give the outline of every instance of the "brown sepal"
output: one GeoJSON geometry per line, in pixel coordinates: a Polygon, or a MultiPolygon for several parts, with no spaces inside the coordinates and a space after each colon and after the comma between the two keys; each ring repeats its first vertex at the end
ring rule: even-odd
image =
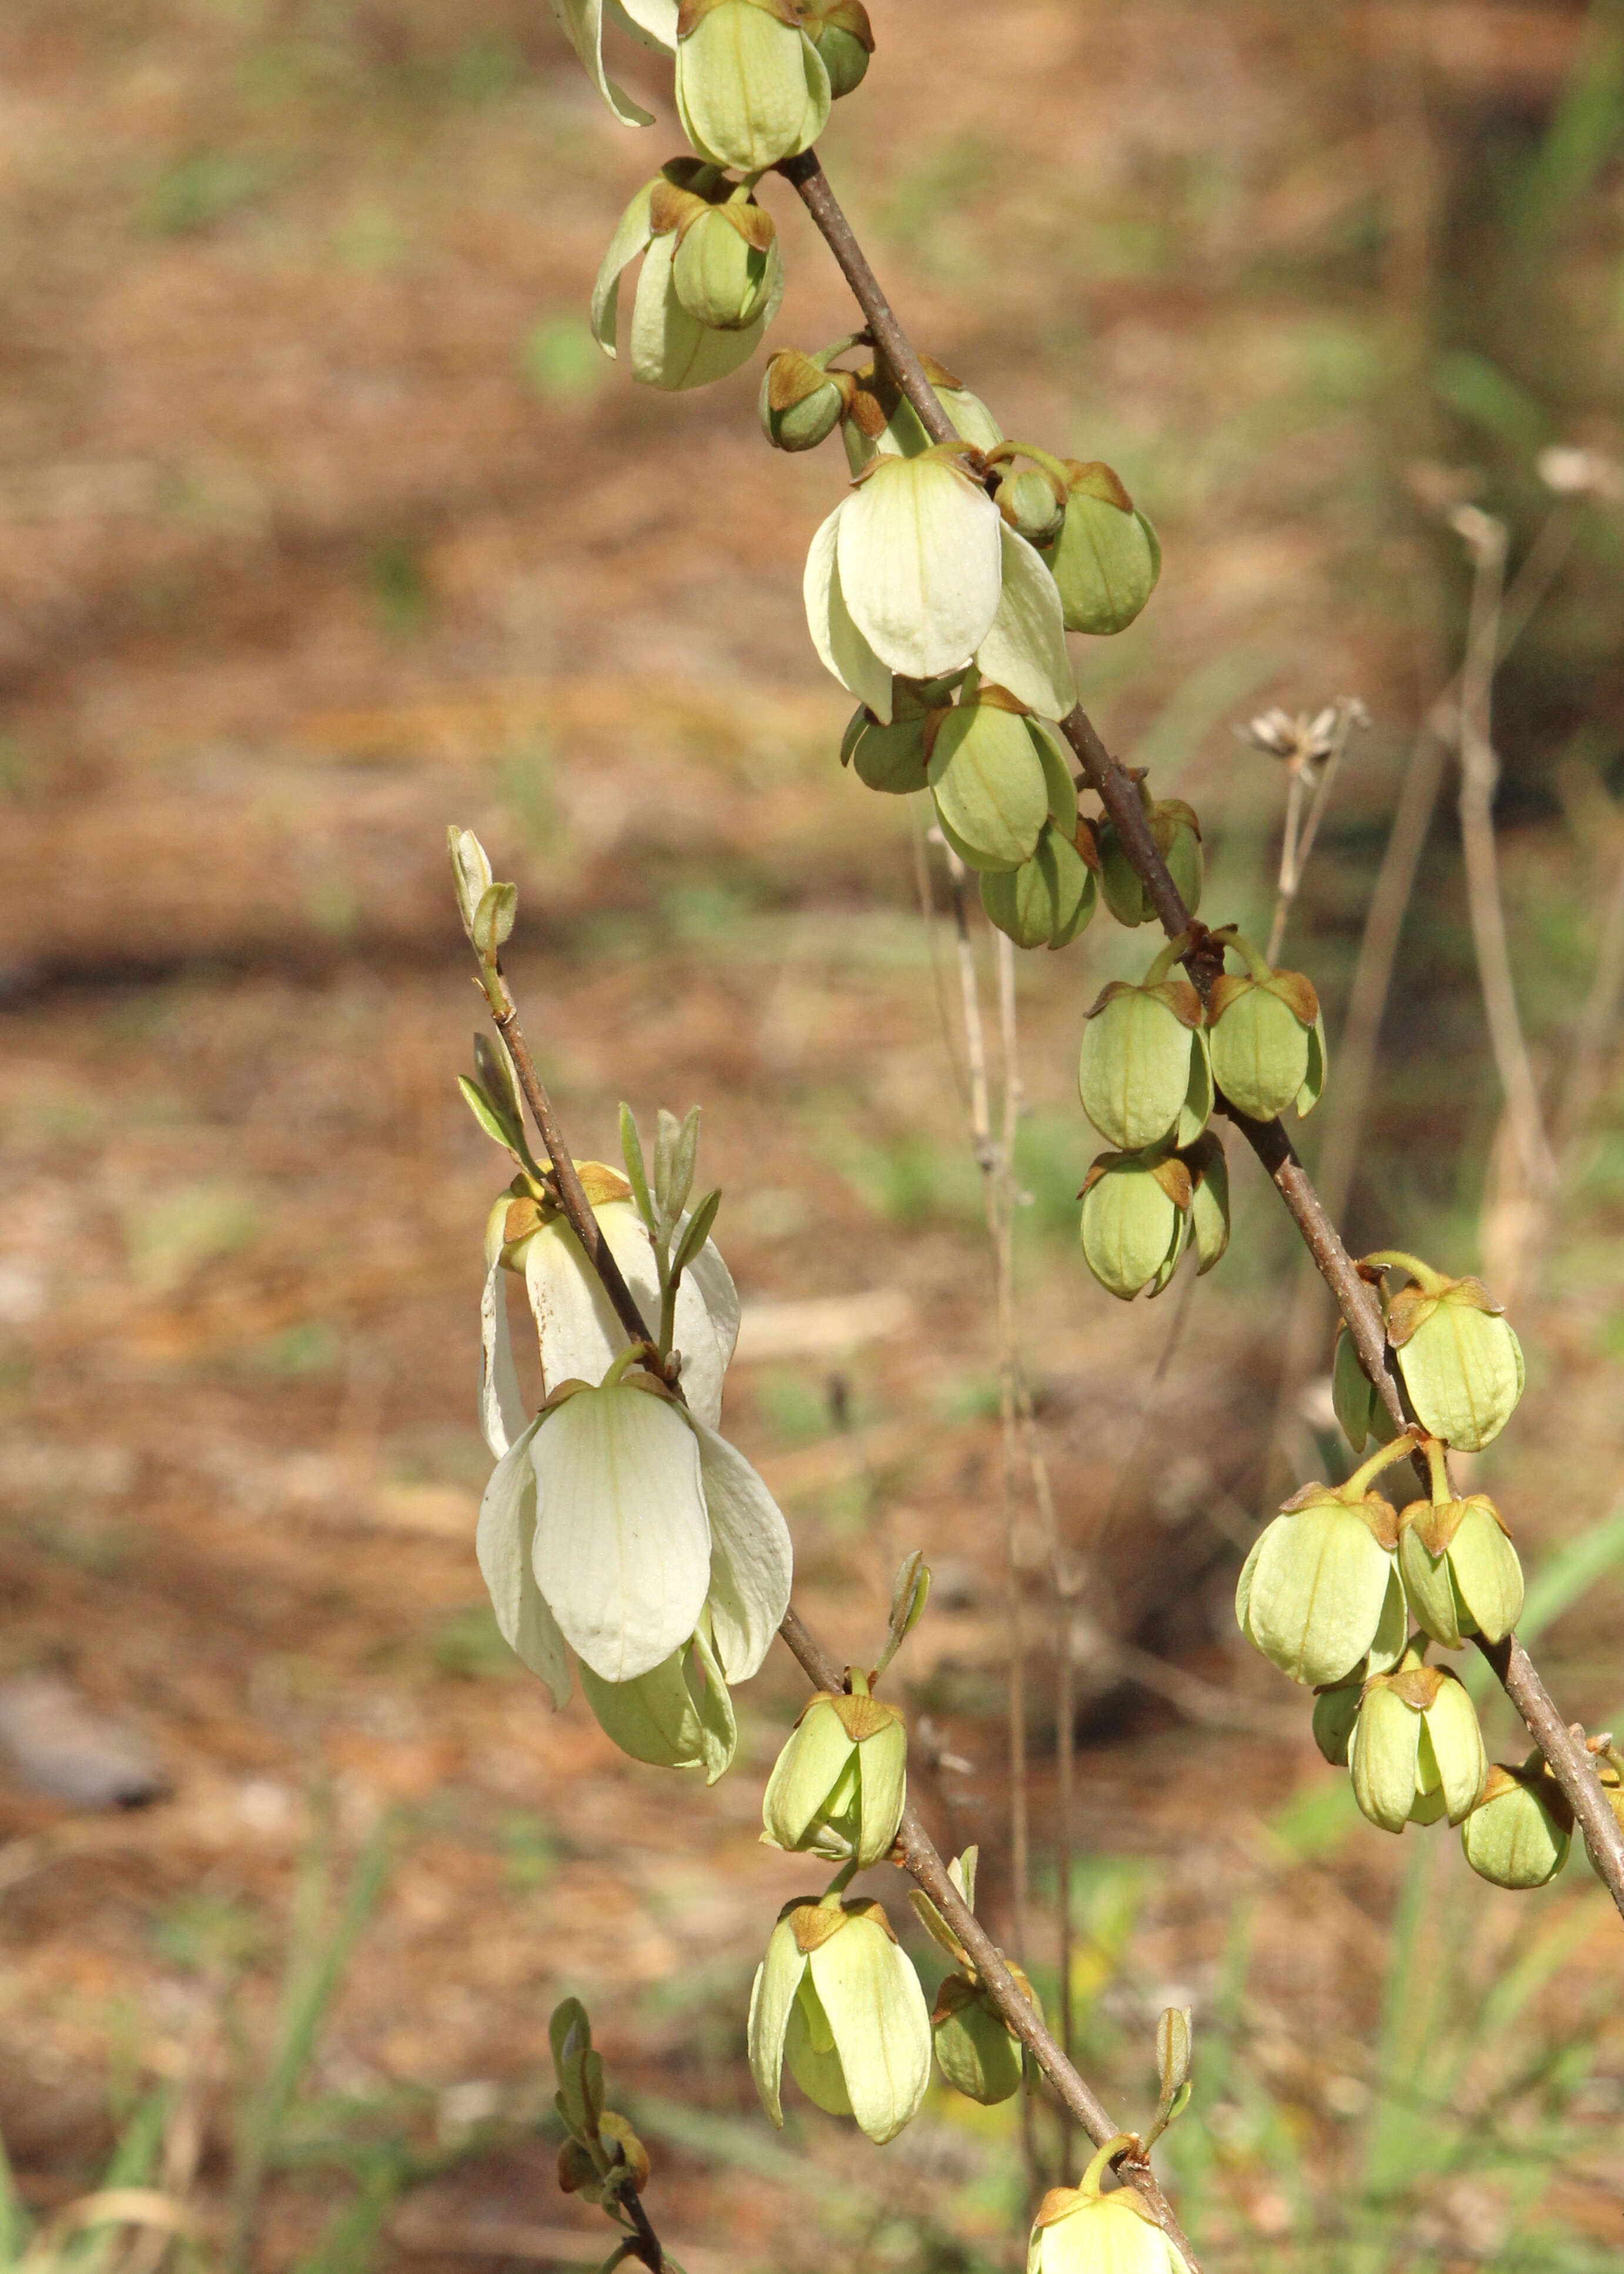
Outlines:
{"type": "Polygon", "coordinates": [[[652,237],[681,232],[695,221],[714,209],[710,202],[693,190],[662,180],[655,184],[650,195],[650,228],[652,237]]]}
{"type": "Polygon", "coordinates": [[[1214,979],[1208,995],[1207,1017],[1209,1024],[1214,1024],[1228,1006],[1251,990],[1257,983],[1249,975],[1221,972],[1214,979]]]}
{"type": "Polygon", "coordinates": [[[898,1710],[888,1703],[870,1696],[839,1694],[830,1701],[849,1739],[854,1743],[859,1743],[888,1726],[902,1722],[904,1718],[898,1710]]]}
{"type": "Polygon", "coordinates": [[[1393,1297],[1388,1304],[1386,1325],[1388,1344],[1395,1349],[1402,1348],[1437,1308],[1441,1298],[1430,1294],[1412,1282],[1393,1297]]]}
{"type": "Polygon", "coordinates": [[[1177,1155],[1172,1155],[1156,1163],[1150,1171],[1152,1176],[1176,1207],[1184,1211],[1190,1208],[1193,1195],[1193,1186],[1189,1168],[1177,1155]]]}
{"type": "Polygon", "coordinates": [[[1144,990],[1166,1005],[1184,1026],[1192,1030],[1202,1026],[1203,1008],[1198,991],[1185,977],[1178,976],[1168,978],[1144,990]]]}
{"type": "Polygon", "coordinates": [[[1305,975],[1296,971],[1275,970],[1264,984],[1268,991],[1285,1003],[1304,1027],[1312,1028],[1319,1015],[1319,999],[1312,983],[1305,975]]]}
{"type": "Polygon", "coordinates": [[[1073,839],[1074,847],[1086,867],[1096,875],[1101,871],[1101,859],[1099,847],[1097,825],[1092,818],[1079,815],[1073,839]]]}
{"type": "Polygon", "coordinates": [[[1447,1681],[1454,1678],[1446,1668],[1425,1665],[1379,1678],[1382,1686],[1392,1692],[1414,1711],[1422,1713],[1431,1709],[1447,1681]]]}
{"type": "Polygon", "coordinates": [[[1096,498],[1111,504],[1125,514],[1133,512],[1132,501],[1115,471],[1103,462],[1081,462],[1069,459],[1064,461],[1071,493],[1096,498]]]}
{"type": "Polygon", "coordinates": [[[1023,716],[1030,716],[1030,708],[1006,689],[993,682],[983,682],[976,690],[974,700],[976,704],[984,704],[990,708],[1023,716]]]}

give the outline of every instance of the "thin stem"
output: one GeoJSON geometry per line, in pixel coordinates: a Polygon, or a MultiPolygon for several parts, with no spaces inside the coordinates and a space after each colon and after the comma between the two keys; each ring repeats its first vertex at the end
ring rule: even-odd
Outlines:
{"type": "Polygon", "coordinates": [[[990,1181],[996,1257],[1002,1468],[1010,1667],[1009,1673],[1011,1909],[1014,1954],[1019,1963],[1026,1965],[1029,1873],[1028,1780],[1026,1745],[1026,1652],[1020,1579],[1016,1548],[1018,1452],[1013,1269],[1014,1152],[1020,1098],[1012,944],[999,931],[996,939],[1004,1076],[1001,1140],[990,1181]]]}

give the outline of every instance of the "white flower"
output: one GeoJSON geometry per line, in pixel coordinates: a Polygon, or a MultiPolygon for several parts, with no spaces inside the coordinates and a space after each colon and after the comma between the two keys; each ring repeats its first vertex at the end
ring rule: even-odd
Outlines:
{"type": "Polygon", "coordinates": [[[605,16],[645,45],[672,51],[675,47],[677,0],[552,0],[554,16],[601,96],[620,122],[628,125],[652,124],[652,116],[641,109],[606,75],[603,59],[603,30],[605,16]]]}
{"type": "Polygon", "coordinates": [[[793,1553],[783,1515],[752,1465],[711,1428],[656,1391],[613,1380],[569,1395],[508,1445],[486,1488],[480,1512],[477,1549],[501,1631],[515,1652],[545,1680],[560,1705],[569,1690],[565,1641],[605,1683],[632,1683],[684,1650],[708,1620],[710,1647],[724,1682],[744,1681],[757,1671],[789,1601],[793,1553]]]}
{"type": "MultiPolygon", "coordinates": [[[[518,1239],[508,1230],[516,1205],[505,1194],[492,1209],[485,1234],[486,1276],[482,1303],[481,1421],[491,1453],[500,1459],[525,1421],[513,1364],[501,1259],[506,1248],[509,1267],[522,1269],[538,1331],[544,1389],[548,1394],[568,1379],[598,1384],[629,1342],[574,1233],[561,1216],[535,1230],[538,1212],[519,1202],[518,1239]]],[[[682,1276],[675,1307],[674,1346],[682,1355],[682,1391],[695,1419],[714,1428],[720,1420],[723,1380],[739,1331],[739,1299],[730,1274],[713,1242],[708,1240],[682,1276]]],[[[600,1163],[578,1163],[596,1220],[645,1320],[655,1326],[659,1312],[658,1275],[652,1243],[622,1177],[600,1163]]]]}
{"type": "Polygon", "coordinates": [[[920,681],[937,678],[975,662],[984,675],[1042,717],[1064,718],[1077,700],[1057,589],[1037,552],[1006,526],[987,493],[945,449],[908,457],[883,455],[870,461],[814,538],[805,573],[804,597],[812,640],[827,668],[883,723],[891,721],[892,674],[920,681]]]}
{"type": "Polygon", "coordinates": [[[851,2115],[877,2145],[892,2139],[917,2113],[929,2081],[932,2045],[930,2022],[917,1975],[877,1902],[793,1903],[782,1914],[755,1977],[748,2021],[748,2058],[760,2097],[774,2126],[782,2127],[781,2071],[786,2063],[802,2090],[825,2112],[851,2115]]]}

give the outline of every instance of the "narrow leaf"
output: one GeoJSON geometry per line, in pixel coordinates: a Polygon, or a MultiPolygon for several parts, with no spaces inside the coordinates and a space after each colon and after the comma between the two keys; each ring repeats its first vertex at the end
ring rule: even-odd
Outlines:
{"type": "Polygon", "coordinates": [[[640,1135],[629,1105],[623,1101],[620,1107],[620,1126],[622,1155],[635,1203],[642,1218],[651,1237],[655,1230],[655,1215],[649,1187],[645,1162],[640,1135]]]}

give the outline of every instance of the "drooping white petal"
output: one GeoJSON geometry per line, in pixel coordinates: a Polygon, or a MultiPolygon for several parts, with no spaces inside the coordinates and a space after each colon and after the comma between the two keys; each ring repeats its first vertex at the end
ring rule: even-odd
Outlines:
{"type": "Polygon", "coordinates": [[[629,125],[652,124],[652,116],[642,109],[605,74],[602,53],[604,0],[551,0],[554,16],[602,97],[620,123],[629,125]]]}
{"type": "Polygon", "coordinates": [[[788,1607],[793,1555],[787,1525],[770,1492],[749,1462],[714,1430],[695,1420],[711,1540],[710,1606],[716,1651],[725,1676],[732,1683],[756,1675],[788,1607]]]}
{"type": "Polygon", "coordinates": [[[674,392],[693,388],[725,378],[749,359],[780,304],[786,282],[780,260],[767,305],[752,323],[741,330],[722,331],[700,324],[680,305],[671,278],[676,238],[673,232],[654,239],[648,249],[637,282],[629,336],[629,365],[634,380],[674,392]]]}
{"type": "Polygon", "coordinates": [[[837,564],[841,590],[854,626],[889,669],[915,678],[934,678],[967,662],[992,625],[1001,595],[1001,519],[989,497],[948,459],[881,457],[876,459],[841,509],[837,535],[837,564]]]}
{"type": "Polygon", "coordinates": [[[563,1634],[584,1661],[608,1683],[626,1683],[655,1668],[695,1630],[710,1585],[710,1544],[695,1436],[680,1411],[658,1397],[620,1385],[575,1394],[546,1418],[530,1447],[537,1480],[535,1577],[563,1634]]]}
{"type": "Polygon", "coordinates": [[[773,2124],[782,2129],[781,2081],[785,2037],[789,2018],[806,1965],[789,1922],[782,1919],[775,1927],[764,1958],[756,1971],[751,1994],[747,2037],[749,2065],[764,2108],[773,2124]]]}
{"type": "MultiPolygon", "coordinates": [[[[544,1385],[548,1392],[569,1378],[598,1384],[629,1341],[575,1235],[561,1217],[534,1236],[525,1250],[526,1286],[538,1329],[544,1385]]],[[[730,1273],[714,1243],[708,1240],[679,1285],[673,1325],[674,1347],[681,1352],[683,1392],[696,1418],[712,1427],[719,1421],[724,1375],[739,1333],[739,1300],[730,1273]]],[[[659,1312],[658,1270],[651,1241],[633,1202],[611,1200],[593,1210],[601,1231],[650,1329],[657,1328],[659,1312]]]]}
{"type": "Polygon", "coordinates": [[[872,1920],[855,1919],[809,1954],[808,1969],[833,2034],[853,2112],[862,2130],[879,2145],[895,2136],[917,2113],[929,2081],[932,2044],[930,2022],[919,1979],[909,1959],[872,1920]]]}
{"type": "MultiPolygon", "coordinates": [[[[741,1315],[739,1297],[729,1269],[713,1240],[709,1239],[686,1269],[679,1289],[673,1324],[674,1347],[682,1353],[682,1389],[691,1412],[698,1420],[712,1429],[719,1425],[725,1374],[736,1345],[741,1315]]],[[[679,1241],[688,1217],[685,1213],[675,1237],[679,1241]]]]}
{"type": "Polygon", "coordinates": [[[605,0],[605,16],[641,43],[671,55],[675,49],[679,0],[605,0]]]}
{"type": "Polygon", "coordinates": [[[616,355],[616,329],[620,278],[624,270],[651,242],[650,215],[653,184],[643,185],[624,212],[605,252],[595,282],[590,312],[591,330],[600,347],[613,359],[616,355]]]}
{"type": "Polygon", "coordinates": [[[500,1632],[517,1656],[548,1685],[556,1707],[563,1707],[570,1691],[569,1668],[563,1638],[538,1589],[531,1563],[536,1517],[536,1481],[530,1457],[531,1442],[539,1424],[533,1422],[519,1434],[497,1465],[482,1497],[476,1537],[477,1555],[500,1632]]]}
{"type": "Polygon", "coordinates": [[[525,1426],[526,1417],[513,1358],[505,1279],[500,1261],[502,1229],[509,1201],[504,1197],[492,1212],[485,1235],[486,1275],[481,1301],[480,1414],[483,1433],[491,1455],[500,1460],[525,1426]]]}
{"type": "Polygon", "coordinates": [[[984,681],[1004,688],[1040,717],[1058,721],[1076,707],[1077,691],[1071,659],[1066,647],[1062,602],[1054,578],[1036,549],[1004,523],[1000,526],[1002,582],[998,606],[990,628],[976,651],[975,660],[984,681]]]}
{"type": "Polygon", "coordinates": [[[891,722],[892,708],[892,675],[853,623],[840,584],[837,558],[838,524],[846,501],[819,526],[809,550],[803,581],[803,594],[810,635],[821,661],[838,681],[868,706],[883,725],[891,722]]]}

